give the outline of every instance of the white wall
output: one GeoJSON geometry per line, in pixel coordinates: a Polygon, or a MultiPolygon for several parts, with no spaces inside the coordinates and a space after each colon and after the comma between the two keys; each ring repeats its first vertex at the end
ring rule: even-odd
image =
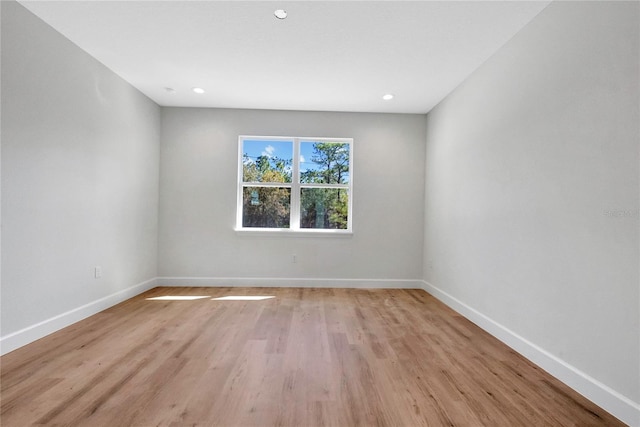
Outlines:
{"type": "Polygon", "coordinates": [[[640,425],[639,171],[639,7],[638,2],[554,2],[429,114],[427,128],[424,273],[428,290],[499,334],[560,377],[632,425],[640,425]]]}
{"type": "Polygon", "coordinates": [[[157,270],[157,223],[160,108],[105,67],[15,2],[2,1],[2,123],[2,298],[1,317],[2,352],[7,351],[109,305],[142,287],[130,288],[155,277],[157,270]],[[94,279],[94,266],[102,266],[103,278],[94,279]]]}
{"type": "Polygon", "coordinates": [[[342,286],[346,283],[330,279],[363,279],[349,283],[358,286],[419,286],[421,277],[424,195],[424,151],[425,115],[364,114],[184,108],[162,108],[160,235],[159,273],[164,284],[256,284],[342,286]],[[353,237],[260,237],[239,235],[235,232],[238,135],[250,135],[332,137],[354,137],[353,208],[353,237]],[[210,278],[203,281],[178,281],[176,277],[210,278]],[[291,262],[291,254],[297,254],[297,264],[291,262]],[[244,278],[264,278],[261,282],[244,278]],[[302,278],[308,281],[281,279],[302,278]]]}

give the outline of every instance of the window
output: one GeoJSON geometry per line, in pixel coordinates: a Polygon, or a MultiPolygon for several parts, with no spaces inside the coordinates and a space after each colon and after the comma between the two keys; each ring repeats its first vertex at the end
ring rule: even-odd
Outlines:
{"type": "Polygon", "coordinates": [[[239,161],[237,215],[237,230],[269,230],[273,231],[347,233],[351,232],[352,214],[351,204],[352,196],[352,163],[353,140],[349,138],[309,138],[240,136],[239,141],[239,161]]]}

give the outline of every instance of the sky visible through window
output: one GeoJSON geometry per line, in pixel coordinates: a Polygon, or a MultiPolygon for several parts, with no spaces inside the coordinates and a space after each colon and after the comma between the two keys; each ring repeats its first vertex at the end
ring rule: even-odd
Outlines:
{"type": "MultiPolygon", "coordinates": [[[[272,158],[276,157],[285,160],[292,160],[293,154],[293,141],[275,140],[245,140],[243,144],[243,154],[246,154],[252,161],[256,161],[258,157],[265,156],[272,158]]],[[[313,141],[305,142],[304,140],[300,145],[300,171],[303,172],[309,170],[319,170],[321,166],[311,161],[313,154],[313,141]]]]}

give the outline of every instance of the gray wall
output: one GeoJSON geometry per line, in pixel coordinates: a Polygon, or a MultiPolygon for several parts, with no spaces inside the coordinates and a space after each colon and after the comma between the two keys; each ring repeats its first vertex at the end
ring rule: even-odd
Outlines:
{"type": "Polygon", "coordinates": [[[639,4],[635,2],[554,2],[429,114],[427,128],[424,277],[429,284],[496,323],[503,325],[522,338],[638,404],[640,400],[639,189],[639,4]]]}
{"type": "MultiPolygon", "coordinates": [[[[183,108],[162,108],[160,235],[159,275],[166,277],[241,278],[376,279],[392,286],[398,285],[395,279],[420,281],[422,273],[424,186],[425,115],[364,114],[183,108]],[[239,235],[235,232],[237,175],[238,135],[249,135],[331,137],[354,137],[353,212],[353,237],[262,237],[239,235]],[[291,263],[291,254],[297,254],[297,264],[291,263]]],[[[184,283],[173,280],[166,283],[184,283]]]]}
{"type": "Polygon", "coordinates": [[[157,223],[160,108],[105,67],[15,2],[2,1],[2,88],[2,283],[1,332],[4,336],[96,301],[155,277],[157,270],[157,223]],[[102,266],[103,278],[94,280],[94,266],[102,266]]]}

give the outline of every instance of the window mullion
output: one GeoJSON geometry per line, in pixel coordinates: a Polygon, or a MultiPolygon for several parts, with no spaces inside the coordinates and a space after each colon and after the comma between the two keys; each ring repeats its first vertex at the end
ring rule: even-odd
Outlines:
{"type": "Polygon", "coordinates": [[[294,138],[293,149],[293,154],[291,188],[290,224],[290,229],[300,230],[300,167],[299,163],[300,157],[300,142],[299,138],[294,138]]]}
{"type": "Polygon", "coordinates": [[[291,188],[291,184],[286,182],[245,182],[240,184],[244,187],[262,187],[291,188]]]}
{"type": "Polygon", "coordinates": [[[243,187],[244,189],[243,180],[243,155],[244,141],[242,137],[239,137],[238,150],[238,164],[237,187],[237,202],[236,225],[237,228],[242,228],[243,222],[243,187]]]}
{"type": "Polygon", "coordinates": [[[348,189],[350,188],[349,184],[329,184],[309,183],[303,183],[299,184],[301,188],[327,188],[332,189],[330,188],[341,189],[348,189]]]}

